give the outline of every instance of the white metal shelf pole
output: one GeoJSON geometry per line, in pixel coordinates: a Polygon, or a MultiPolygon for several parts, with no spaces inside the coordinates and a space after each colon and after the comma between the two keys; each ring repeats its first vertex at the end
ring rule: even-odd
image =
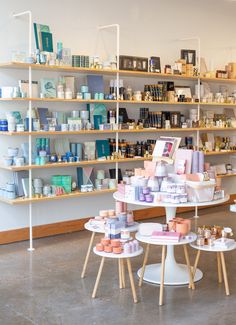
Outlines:
{"type": "MultiPolygon", "coordinates": [[[[197,93],[199,103],[198,104],[197,108],[198,110],[197,114],[198,118],[198,122],[200,119],[200,88],[201,82],[200,75],[200,71],[201,63],[200,65],[201,59],[201,46],[200,37],[196,36],[198,37],[184,38],[179,40],[182,41],[186,41],[193,40],[197,41],[197,60],[198,76],[198,95],[197,93]]],[[[197,150],[199,149],[200,135],[200,133],[198,129],[197,132],[197,137],[196,142],[197,146],[197,150]]],[[[198,207],[195,207],[195,213],[194,218],[199,218],[198,213],[198,207]]]]}
{"type": "MultiPolygon", "coordinates": [[[[29,28],[28,41],[29,45],[28,52],[29,58],[32,54],[32,12],[30,11],[26,11],[12,15],[16,18],[21,16],[28,15],[29,19],[29,28]]],[[[32,102],[33,101],[29,100],[29,107],[28,105],[29,113],[29,117],[28,115],[29,123],[29,132],[30,134],[28,138],[29,152],[29,163],[30,167],[32,164],[32,138],[31,134],[32,130],[32,102]]],[[[32,203],[30,203],[29,206],[29,246],[28,251],[32,251],[34,250],[33,245],[33,239],[32,218],[32,203]]],[[[32,70],[30,66],[28,71],[29,85],[29,98],[32,98],[32,70]]],[[[32,198],[32,169],[30,169],[29,172],[29,197],[32,198]]]]}
{"type": "MultiPolygon", "coordinates": [[[[98,29],[101,30],[113,28],[117,29],[116,30],[116,56],[117,64],[116,81],[117,85],[116,90],[116,96],[117,100],[116,105],[116,123],[118,126],[119,122],[119,101],[118,103],[119,97],[119,85],[120,81],[119,74],[119,63],[120,45],[120,25],[118,24],[113,24],[109,25],[99,26],[98,29]]],[[[118,152],[119,132],[116,132],[116,153],[118,153],[118,152]]],[[[115,165],[117,167],[115,168],[116,174],[116,178],[118,182],[118,168],[119,166],[117,161],[115,165]]]]}

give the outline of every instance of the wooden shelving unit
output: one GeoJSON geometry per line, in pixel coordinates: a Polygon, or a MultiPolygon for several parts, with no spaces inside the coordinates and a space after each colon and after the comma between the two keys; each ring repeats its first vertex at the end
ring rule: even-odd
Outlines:
{"type": "Polygon", "coordinates": [[[20,198],[9,200],[11,199],[0,198],[0,202],[6,203],[12,205],[21,205],[41,202],[58,200],[85,197],[90,197],[90,196],[106,194],[113,193],[117,190],[115,189],[106,189],[104,190],[100,190],[89,192],[85,192],[75,191],[68,194],[65,194],[57,196],[46,197],[34,198],[35,197],[29,198],[20,198]]]}
{"type": "MultiPolygon", "coordinates": [[[[0,69],[17,69],[28,70],[29,74],[29,80],[32,80],[32,71],[67,72],[78,74],[100,74],[110,76],[120,76],[136,78],[144,78],[170,80],[182,80],[200,83],[201,79],[203,81],[223,83],[236,83],[236,79],[223,79],[199,77],[191,77],[187,76],[145,72],[100,69],[80,68],[65,66],[54,66],[30,64],[11,62],[0,64],[0,69]]],[[[160,106],[167,106],[169,110],[179,107],[195,107],[199,109],[202,107],[235,107],[236,103],[213,103],[191,102],[170,102],[164,101],[160,102],[152,101],[139,101],[117,100],[89,100],[69,99],[47,98],[33,98],[10,98],[8,99],[0,98],[0,102],[21,102],[28,103],[30,111],[32,109],[32,105],[37,102],[48,103],[46,102],[65,103],[79,103],[84,104],[101,103],[113,105],[118,109],[120,104],[133,105],[160,106]]],[[[31,144],[31,137],[36,136],[40,137],[49,136],[91,135],[104,134],[115,134],[117,142],[119,134],[149,134],[153,133],[196,132],[199,139],[199,132],[203,132],[222,131],[227,132],[236,130],[236,128],[220,128],[212,127],[214,128],[164,129],[146,129],[124,130],[95,130],[69,131],[63,132],[59,131],[33,132],[35,131],[23,132],[0,132],[0,135],[13,136],[28,136],[31,144]]],[[[127,159],[83,161],[74,163],[57,163],[40,166],[30,164],[26,166],[19,167],[13,166],[8,167],[0,166],[0,168],[10,171],[25,170],[29,170],[31,182],[32,178],[32,171],[35,169],[49,169],[63,167],[70,167],[105,164],[111,164],[115,163],[118,170],[118,163],[125,163],[143,161],[147,158],[127,159]]],[[[27,204],[31,207],[32,203],[57,200],[69,198],[77,198],[112,193],[116,190],[103,190],[83,193],[78,191],[63,195],[54,197],[30,198],[18,198],[15,200],[7,200],[0,197],[0,201],[13,205],[20,205],[27,204]]],[[[204,153],[207,156],[226,155],[236,153],[236,149],[231,151],[211,152],[204,153]]],[[[32,209],[30,207],[30,249],[32,250],[32,209]]],[[[236,176],[236,174],[218,175],[219,178],[236,176]]]]}
{"type": "Polygon", "coordinates": [[[65,162],[57,163],[50,163],[43,165],[26,165],[18,167],[19,166],[8,166],[0,165],[0,169],[3,169],[11,171],[15,171],[35,169],[50,169],[54,168],[75,167],[82,166],[95,165],[106,164],[123,163],[138,162],[153,159],[150,157],[146,158],[142,157],[137,157],[135,158],[114,159],[112,160],[94,160],[86,161],[74,162],[68,163],[70,162],[63,163],[65,162]]]}

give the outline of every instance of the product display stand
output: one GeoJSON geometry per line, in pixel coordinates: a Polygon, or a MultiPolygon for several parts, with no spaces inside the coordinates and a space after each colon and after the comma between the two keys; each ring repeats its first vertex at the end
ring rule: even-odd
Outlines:
{"type": "MultiPolygon", "coordinates": [[[[91,231],[92,233],[86,255],[81,275],[81,278],[84,278],[86,273],[88,262],[93,244],[96,233],[103,234],[105,233],[105,231],[97,227],[92,226],[88,221],[84,226],[86,230],[91,231]]],[[[133,226],[127,227],[127,230],[130,232],[137,232],[138,230],[139,225],[136,221],[133,226]]]]}
{"type": "Polygon", "coordinates": [[[197,250],[197,253],[192,273],[195,274],[200,257],[201,251],[212,252],[217,254],[217,260],[218,278],[218,282],[222,284],[222,272],[223,274],[223,278],[225,287],[225,291],[226,295],[230,295],[228,280],[226,267],[224,253],[230,251],[235,250],[236,248],[236,242],[229,247],[227,248],[221,248],[213,246],[209,246],[205,245],[203,246],[199,246],[191,243],[191,247],[197,250]]]}
{"type": "MultiPolygon", "coordinates": [[[[115,200],[131,204],[139,205],[149,207],[164,207],[166,212],[166,223],[167,223],[176,216],[176,211],[177,207],[204,207],[218,205],[226,202],[229,200],[229,196],[227,195],[223,199],[200,203],[195,203],[189,202],[180,204],[176,204],[157,202],[149,203],[137,201],[126,200],[120,193],[116,192],[113,195],[115,200]]],[[[174,252],[174,245],[167,245],[167,252],[165,264],[165,285],[185,285],[189,283],[189,275],[187,265],[180,264],[176,262],[174,252]]],[[[145,271],[143,279],[148,282],[155,284],[161,284],[161,264],[150,264],[152,265],[147,265],[145,271]]],[[[203,273],[198,269],[196,269],[194,281],[199,281],[203,277],[203,273]]],[[[138,269],[138,275],[140,276],[142,269],[138,269]]]]}
{"type": "Polygon", "coordinates": [[[126,288],[125,287],[125,276],[124,265],[123,261],[126,260],[127,264],[128,272],[130,280],[131,289],[134,303],[137,303],[138,301],[135,287],[132,270],[131,263],[130,259],[137,256],[141,255],[143,252],[143,248],[141,247],[140,246],[139,250],[133,253],[125,254],[127,253],[116,254],[112,253],[100,252],[96,250],[96,246],[93,249],[94,254],[98,255],[98,256],[102,257],[95,284],[92,295],[92,298],[95,298],[100,280],[104,264],[105,259],[107,258],[118,259],[119,273],[119,285],[120,289],[126,288]]]}

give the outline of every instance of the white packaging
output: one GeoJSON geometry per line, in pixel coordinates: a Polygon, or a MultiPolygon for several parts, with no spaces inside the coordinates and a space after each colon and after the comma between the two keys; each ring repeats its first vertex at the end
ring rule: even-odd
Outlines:
{"type": "Polygon", "coordinates": [[[4,86],[2,87],[1,88],[1,98],[12,98],[14,89],[14,87],[10,87],[4,86]]]}
{"type": "Polygon", "coordinates": [[[139,234],[142,236],[151,236],[154,231],[161,231],[163,230],[162,225],[163,224],[157,223],[143,223],[139,225],[139,234]]]}
{"type": "Polygon", "coordinates": [[[215,180],[211,180],[209,181],[196,182],[190,181],[186,181],[186,189],[188,196],[188,201],[193,202],[205,202],[212,201],[214,197],[214,193],[215,185],[216,185],[215,180]]]}

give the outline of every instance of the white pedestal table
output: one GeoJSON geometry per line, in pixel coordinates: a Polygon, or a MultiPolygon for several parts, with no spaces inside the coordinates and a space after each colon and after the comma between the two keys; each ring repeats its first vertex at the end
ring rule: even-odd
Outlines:
{"type": "MultiPolygon", "coordinates": [[[[113,197],[115,200],[131,204],[149,207],[164,207],[166,214],[166,224],[176,216],[176,211],[177,207],[197,207],[212,206],[221,204],[226,202],[229,200],[229,196],[227,195],[222,199],[199,203],[194,202],[190,202],[178,204],[159,202],[148,203],[135,200],[135,201],[125,199],[119,192],[114,192],[113,197]]],[[[167,253],[165,263],[165,274],[164,276],[165,280],[164,284],[173,286],[180,285],[185,285],[189,284],[189,275],[187,265],[177,263],[175,259],[174,250],[174,245],[167,245],[167,253]]],[[[161,264],[160,263],[156,264],[146,265],[144,276],[143,279],[148,282],[155,284],[161,284],[161,264]]],[[[201,270],[197,269],[194,278],[194,282],[201,280],[203,276],[201,270]]],[[[138,276],[140,276],[141,268],[138,271],[138,276]]]]}

